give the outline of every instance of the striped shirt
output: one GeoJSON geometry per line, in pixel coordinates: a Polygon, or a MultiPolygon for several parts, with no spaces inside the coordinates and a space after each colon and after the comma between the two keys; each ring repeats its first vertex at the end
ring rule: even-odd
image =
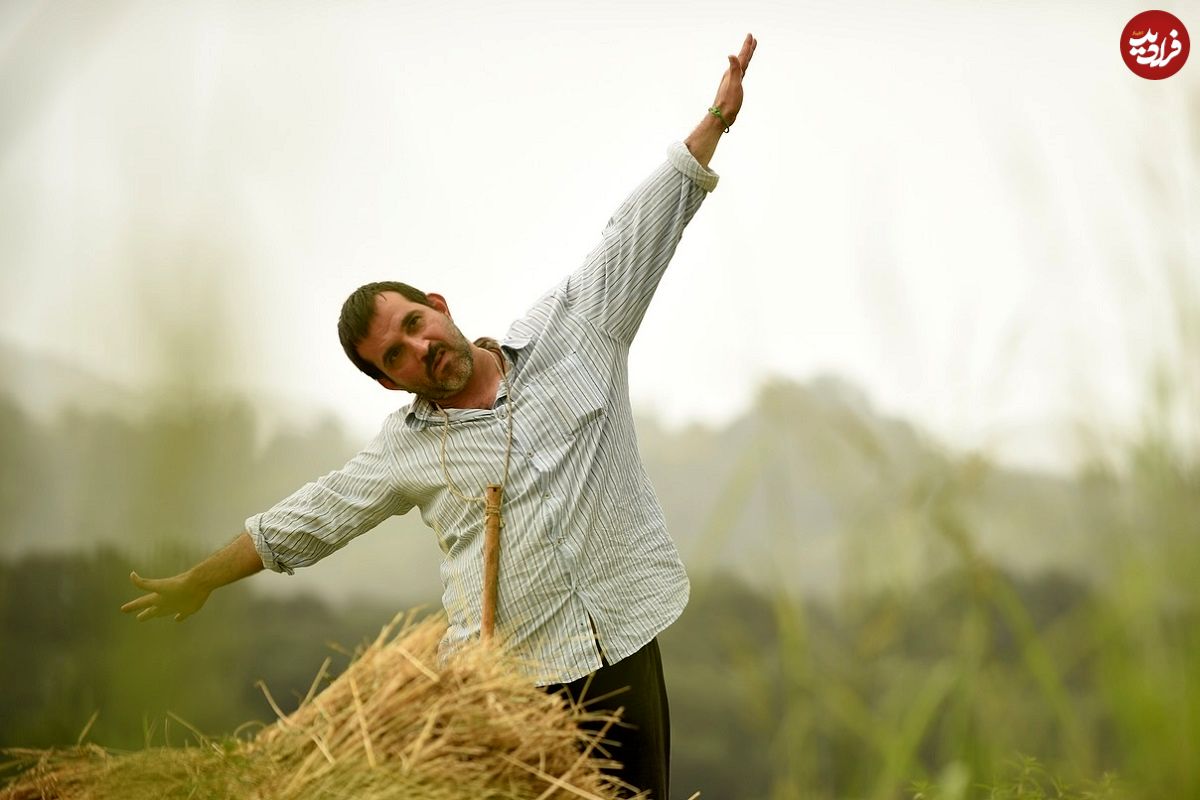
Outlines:
{"type": "Polygon", "coordinates": [[[538,684],[571,682],[601,667],[601,654],[612,664],[636,652],[678,617],[688,600],[689,582],[639,455],[628,391],[627,353],[651,298],[685,228],[719,177],[698,163],[682,143],[674,143],[666,160],[618,208],[582,266],[541,298],[510,329],[500,345],[508,364],[508,393],[502,383],[491,409],[446,409],[447,418],[423,397],[388,415],[378,435],[344,467],[306,485],[268,511],[249,518],[246,524],[267,569],[290,572],[319,560],[391,516],[417,507],[444,551],[441,574],[449,626],[442,648],[444,655],[479,633],[481,612],[483,504],[466,503],[447,487],[446,474],[465,495],[481,495],[486,484],[500,482],[512,423],[511,467],[504,497],[495,635],[524,662],[538,684]],[[439,454],[446,436],[445,471],[439,454]]]}

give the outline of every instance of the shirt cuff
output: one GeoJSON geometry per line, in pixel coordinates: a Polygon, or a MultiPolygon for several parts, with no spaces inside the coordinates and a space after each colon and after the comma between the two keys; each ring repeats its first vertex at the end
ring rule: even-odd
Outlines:
{"type": "Polygon", "coordinates": [[[719,178],[718,174],[700,164],[691,153],[683,142],[675,142],[668,149],[668,161],[676,169],[690,179],[700,188],[706,192],[711,192],[716,188],[719,178]]]}
{"type": "Polygon", "coordinates": [[[294,574],[294,570],[278,560],[262,532],[260,524],[261,514],[248,518],[245,523],[245,528],[251,537],[255,547],[262,561],[265,568],[277,572],[285,572],[290,575],[294,574]]]}

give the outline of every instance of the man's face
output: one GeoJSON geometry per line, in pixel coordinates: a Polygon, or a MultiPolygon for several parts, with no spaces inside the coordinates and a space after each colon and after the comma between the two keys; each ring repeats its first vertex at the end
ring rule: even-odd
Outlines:
{"type": "Polygon", "coordinates": [[[428,295],[432,307],[413,302],[394,292],[383,292],[375,298],[375,314],[370,324],[368,334],[357,346],[358,354],[378,368],[388,377],[377,379],[385,388],[406,390],[431,400],[440,400],[454,396],[463,390],[473,374],[473,361],[471,345],[450,318],[444,298],[435,294],[428,295]]]}

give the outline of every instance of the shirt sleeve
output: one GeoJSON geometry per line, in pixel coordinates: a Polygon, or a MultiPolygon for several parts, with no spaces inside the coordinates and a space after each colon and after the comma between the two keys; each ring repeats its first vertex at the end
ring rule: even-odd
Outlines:
{"type": "Polygon", "coordinates": [[[291,574],[295,568],[309,566],[344,546],[352,539],[372,529],[390,516],[406,513],[413,506],[396,489],[394,463],[390,450],[388,433],[385,428],[380,434],[342,468],[304,486],[269,510],[246,519],[246,527],[266,568],[291,574]]]}
{"type": "Polygon", "coordinates": [[[683,231],[709,192],[716,188],[718,175],[700,164],[680,141],[668,148],[667,160],[636,188],[614,213],[603,232],[600,243],[588,254],[583,265],[565,280],[565,297],[572,310],[585,316],[611,335],[627,343],[632,342],[655,290],[682,236],[683,231]]]}

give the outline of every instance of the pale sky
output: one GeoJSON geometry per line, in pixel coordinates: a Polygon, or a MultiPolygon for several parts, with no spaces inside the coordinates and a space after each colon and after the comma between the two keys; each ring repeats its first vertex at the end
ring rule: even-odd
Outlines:
{"type": "MultiPolygon", "coordinates": [[[[17,2],[0,6],[0,339],[63,358],[137,389],[168,374],[201,394],[232,389],[255,394],[267,414],[331,409],[365,438],[406,395],[385,392],[354,371],[336,343],[335,323],[342,299],[362,282],[395,278],[444,295],[466,336],[499,335],[536,297],[580,263],[623,198],[705,114],[730,54],[749,30],[759,39],[740,118],[712,161],[722,181],[691,223],[634,345],[630,370],[634,402],[671,425],[724,421],[745,408],[764,379],[836,373],[860,385],[880,410],[910,419],[958,448],[979,448],[1005,462],[1042,466],[1070,464],[1078,423],[1119,431],[1137,422],[1152,353],[1174,347],[1171,274],[1200,296],[1200,55],[1164,82],[1138,79],[1121,63],[1118,40],[1126,20],[1147,7],[1126,2],[1044,3],[512,2],[499,3],[237,2],[17,2]]],[[[1200,1],[1167,7],[1200,36],[1200,1]]]]}

